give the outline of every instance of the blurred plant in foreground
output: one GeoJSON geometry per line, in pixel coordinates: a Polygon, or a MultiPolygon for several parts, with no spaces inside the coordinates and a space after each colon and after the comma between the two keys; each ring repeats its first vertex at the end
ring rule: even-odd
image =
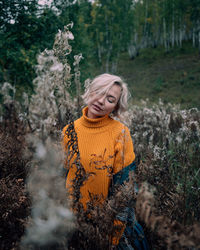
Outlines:
{"type": "Polygon", "coordinates": [[[70,96],[67,90],[71,84],[71,68],[68,62],[67,56],[71,53],[72,49],[68,41],[74,39],[73,34],[68,30],[72,23],[64,27],[64,31],[59,31],[55,38],[55,41],[52,50],[46,50],[38,56],[38,64],[36,68],[37,77],[34,81],[36,94],[32,96],[29,109],[29,116],[32,132],[27,139],[27,143],[29,148],[28,153],[32,155],[30,173],[27,181],[28,185],[27,187],[32,199],[32,211],[31,218],[27,227],[26,234],[22,241],[22,245],[25,249],[28,247],[60,247],[67,250],[67,244],[74,227],[74,217],[72,213],[69,209],[70,205],[65,186],[65,179],[63,173],[63,164],[64,160],[62,154],[62,149],[60,143],[60,132],[63,126],[68,123],[74,117],[76,112],[75,105],[70,96]]]}
{"type": "Polygon", "coordinates": [[[54,143],[48,138],[45,143],[32,136],[30,139],[30,144],[35,150],[33,157],[27,182],[27,188],[32,200],[32,208],[31,217],[26,228],[26,233],[22,240],[22,246],[25,250],[30,247],[39,247],[58,246],[63,248],[61,249],[67,249],[67,240],[69,239],[74,227],[74,217],[72,211],[70,211],[66,188],[65,187],[65,179],[63,175],[63,163],[62,150],[60,146],[54,142],[54,143]]]}

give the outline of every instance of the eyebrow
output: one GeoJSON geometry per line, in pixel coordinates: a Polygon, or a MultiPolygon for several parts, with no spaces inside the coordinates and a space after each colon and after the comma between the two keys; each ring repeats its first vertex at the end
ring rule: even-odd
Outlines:
{"type": "Polygon", "coordinates": [[[111,95],[106,96],[109,97],[116,99],[116,97],[111,95]]]}

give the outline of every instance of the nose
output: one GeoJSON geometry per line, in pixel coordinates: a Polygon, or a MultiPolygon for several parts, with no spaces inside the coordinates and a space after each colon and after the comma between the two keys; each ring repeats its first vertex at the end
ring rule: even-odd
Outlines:
{"type": "Polygon", "coordinates": [[[102,105],[104,104],[105,100],[105,96],[103,95],[98,98],[98,103],[102,105]]]}

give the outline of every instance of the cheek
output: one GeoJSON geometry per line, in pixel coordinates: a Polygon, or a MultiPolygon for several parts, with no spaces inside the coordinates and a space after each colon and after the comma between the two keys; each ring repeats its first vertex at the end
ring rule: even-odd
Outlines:
{"type": "Polygon", "coordinates": [[[117,104],[116,103],[110,104],[112,103],[108,103],[107,106],[108,110],[112,111],[116,108],[117,104]]]}
{"type": "Polygon", "coordinates": [[[89,105],[93,102],[95,101],[95,97],[96,96],[93,95],[89,96],[89,97],[87,101],[87,105],[89,105]]]}
{"type": "Polygon", "coordinates": [[[118,102],[113,105],[113,110],[111,111],[117,110],[119,106],[117,105],[119,105],[118,102]]]}

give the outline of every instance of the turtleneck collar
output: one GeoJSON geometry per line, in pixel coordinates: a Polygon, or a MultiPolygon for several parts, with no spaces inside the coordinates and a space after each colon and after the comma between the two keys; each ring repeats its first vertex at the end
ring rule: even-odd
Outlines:
{"type": "Polygon", "coordinates": [[[97,128],[105,126],[113,119],[111,118],[110,118],[108,114],[104,116],[99,118],[93,119],[87,117],[88,108],[86,105],[86,107],[82,109],[82,114],[83,114],[81,118],[80,119],[82,124],[86,127],[97,128]]]}

